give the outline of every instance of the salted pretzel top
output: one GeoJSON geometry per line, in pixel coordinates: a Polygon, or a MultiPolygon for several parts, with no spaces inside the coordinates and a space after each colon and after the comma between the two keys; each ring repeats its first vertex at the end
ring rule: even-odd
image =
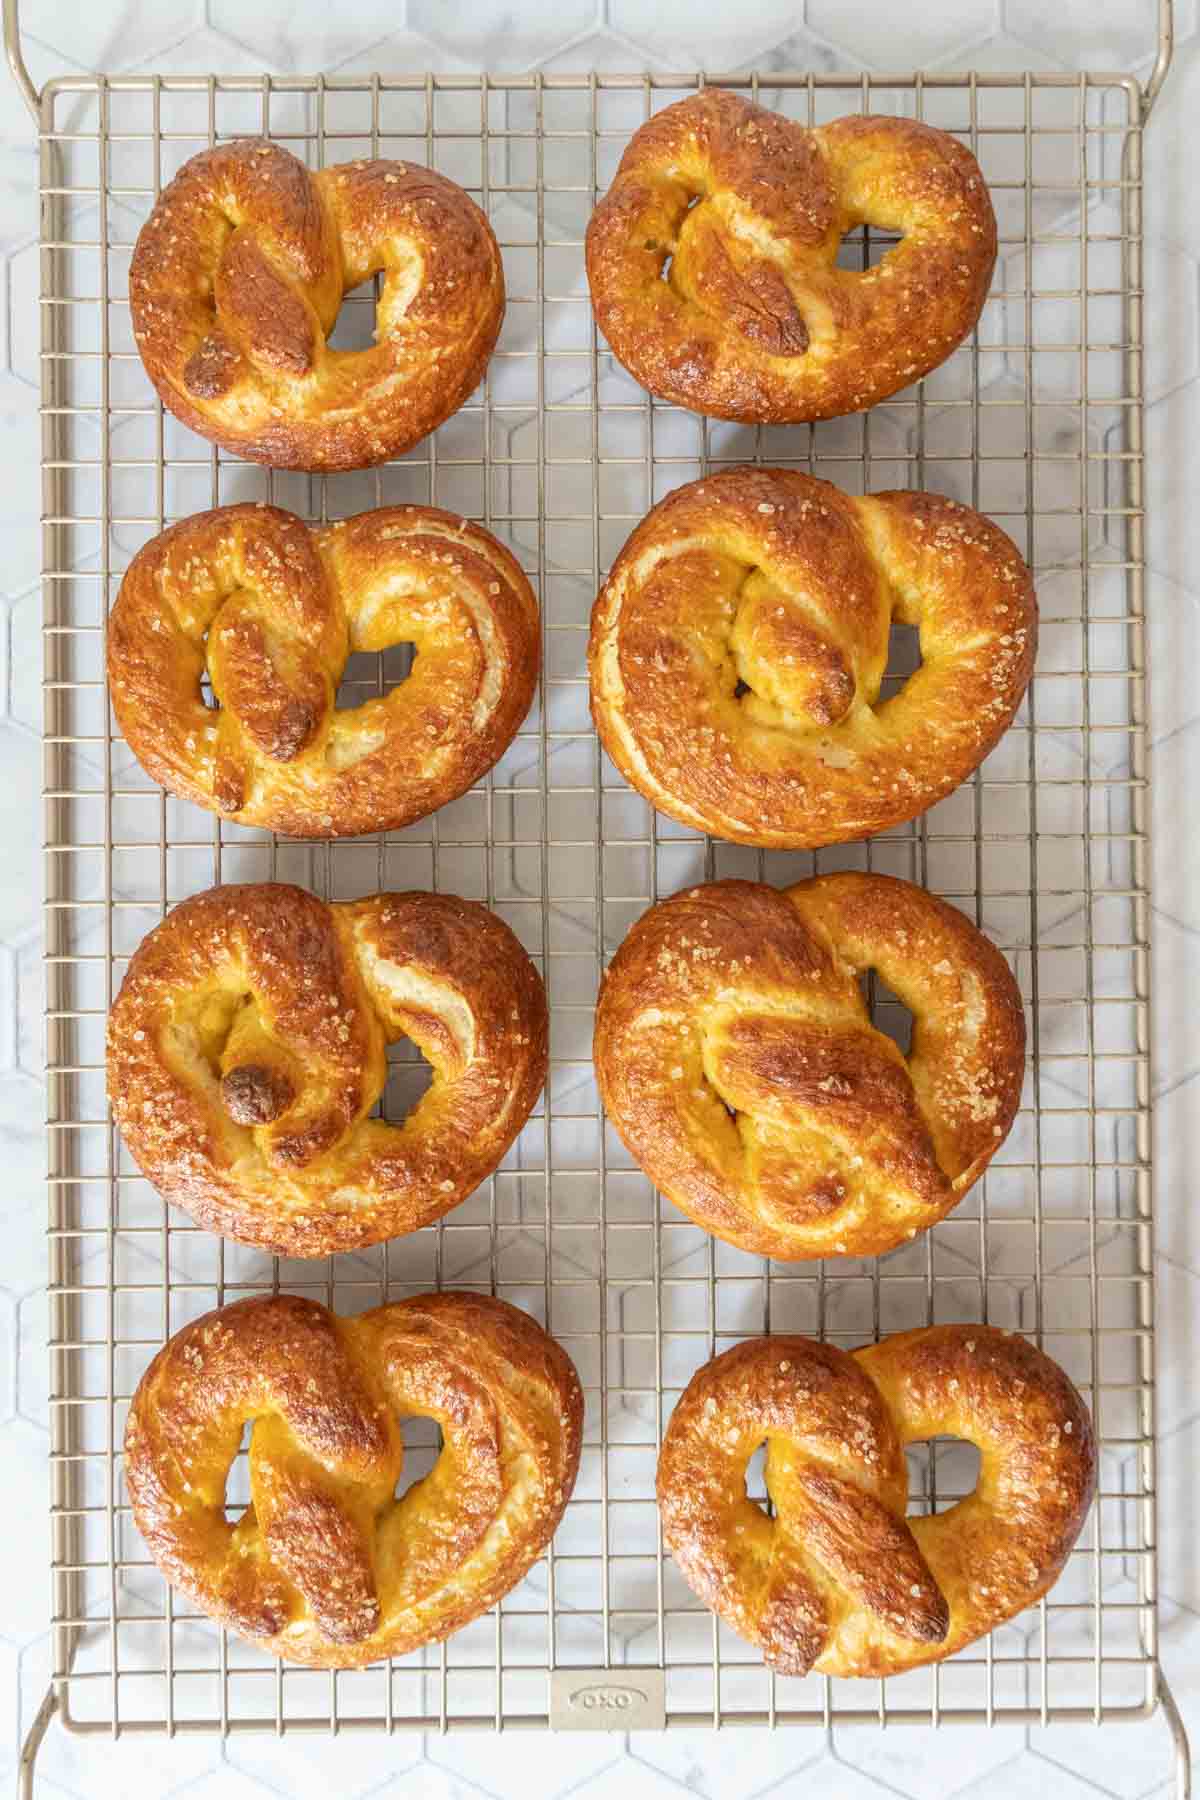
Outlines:
{"type": "Polygon", "coordinates": [[[360,160],[312,172],[285,149],[262,139],[243,139],[200,153],[187,162],[160,196],[136,241],[128,289],[134,335],[147,371],[165,405],[195,431],[243,457],[281,468],[332,470],[371,466],[405,451],[462,406],[482,376],[504,318],[504,279],[498,246],[485,216],[461,188],[433,170],[397,161],[360,160]],[[358,350],[334,350],[328,343],[345,292],[380,275],[374,345],[358,350]]]}
{"type": "Polygon", "coordinates": [[[1019,991],[1002,955],[961,913],[910,883],[879,875],[843,871],[780,890],[744,881],[721,881],[685,891],[651,908],[632,928],[606,972],[597,1009],[594,1056],[602,1097],[616,1131],[658,1187],[694,1220],[733,1245],[780,1260],[882,1254],[940,1220],[977,1179],[1007,1133],[1017,1110],[1024,1066],[1024,1023],[1019,991]],[[858,979],[871,969],[914,1015],[908,1055],[872,1024],[858,979]]]}
{"type": "Polygon", "coordinates": [[[991,750],[1014,716],[1032,673],[1037,633],[1036,601],[1029,571],[1006,534],[976,511],[939,495],[904,490],[856,498],[799,471],[740,466],[675,489],[646,516],[621,551],[593,610],[589,651],[593,717],[606,749],[622,772],[661,812],[727,840],[770,847],[815,847],[881,831],[923,812],[964,780],[991,750]],[[892,621],[918,627],[922,666],[889,698],[880,699],[892,621]]]}
{"type": "Polygon", "coordinates": [[[491,767],[511,742],[535,695],[540,657],[538,603],[516,559],[486,530],[442,509],[420,506],[383,507],[316,529],[274,506],[238,504],[191,516],[164,531],[139,550],[123,580],[108,628],[108,674],[114,708],[127,742],[148,772],[172,792],[231,819],[293,835],[332,837],[403,827],[463,793],[491,767]],[[409,641],[417,652],[409,676],[385,694],[348,709],[334,706],[338,684],[352,652],[380,650],[409,641]],[[206,706],[201,684],[206,669],[219,710],[206,706]]]}
{"type": "Polygon", "coordinates": [[[343,1320],[311,1300],[282,1295],[251,1299],[214,1311],[182,1328],[159,1352],[138,1384],[128,1418],[123,1467],[136,1523],[162,1571],[209,1615],[288,1661],[320,1667],[356,1667],[442,1639],[488,1608],[521,1578],[549,1541],[570,1496],[579,1461],[583,1405],[576,1372],[562,1349],[525,1314],[501,1300],[457,1291],[392,1303],[343,1320]],[[413,1415],[431,1416],[443,1431],[443,1447],[431,1472],[395,1499],[404,1454],[397,1420],[413,1415]],[[251,1503],[234,1525],[225,1518],[225,1485],[247,1420],[253,1424],[248,1453],[251,1503]]]}
{"type": "Polygon", "coordinates": [[[713,417],[775,423],[821,419],[867,409],[936,368],[971,330],[984,306],[996,254],[996,223],[985,182],[971,152],[947,132],[901,117],[849,116],[811,130],[726,91],[707,89],[658,112],[633,134],[608,192],[591,217],[586,240],[587,270],[597,321],[616,356],[651,393],[713,417]],[[859,271],[836,266],[842,237],[860,225],[901,236],[875,266],[859,271]]]}
{"type": "Polygon", "coordinates": [[[852,1353],[799,1336],[777,1336],[740,1343],[697,1371],[670,1418],[657,1472],[664,1540],[693,1590],[740,1635],[759,1645],[768,1665],[787,1675],[885,1676],[948,1656],[1036,1601],[1057,1579],[1081,1529],[1095,1488],[1095,1445],[1089,1413],[1063,1369],[1025,1340],[987,1326],[953,1324],[904,1332],[852,1353]],[[977,1487],[947,1511],[908,1518],[904,1445],[943,1434],[971,1441],[982,1452],[977,1487]],[[765,1480],[774,1517],[746,1497],[745,1474],[751,1455],[766,1442],[765,1480]]]}
{"type": "Polygon", "coordinates": [[[114,1118],[135,1161],[168,1200],[187,1209],[208,1229],[291,1256],[321,1256],[397,1237],[435,1220],[467,1196],[497,1165],[531,1112],[547,1069],[548,1016],[540,977],[510,929],[482,905],[431,893],[387,893],[330,905],[289,884],[223,885],[183,901],[143,940],[131,959],[108,1024],[108,1084],[114,1118]],[[387,1082],[386,1045],[403,1037],[411,1038],[434,1069],[430,1086],[400,1126],[370,1115],[387,1082]]]}

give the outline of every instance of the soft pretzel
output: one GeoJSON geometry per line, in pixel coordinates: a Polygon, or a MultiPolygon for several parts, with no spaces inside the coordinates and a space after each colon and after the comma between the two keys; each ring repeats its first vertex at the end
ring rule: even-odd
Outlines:
{"type": "Polygon", "coordinates": [[[169,1201],[186,1209],[207,1229],[290,1256],[324,1256],[408,1233],[444,1215],[493,1171],[526,1121],[546,1077],[549,1020],[541,978],[509,928],[480,904],[431,893],[387,893],[330,905],[289,884],[220,886],[182,901],[138,946],[108,1019],[108,1086],[114,1118],[137,1165],[169,1201]],[[400,1126],[370,1115],[386,1084],[388,1042],[411,1038],[434,1069],[431,1085],[400,1126]]]}
{"type": "Polygon", "coordinates": [[[428,168],[396,161],[360,160],[312,172],[279,144],[244,138],[198,154],[187,162],[160,196],[138,237],[128,277],[132,325],[143,363],[164,404],[190,428],[242,457],[281,468],[332,470],[368,467],[405,452],[458,409],[480,382],[502,324],[505,299],[501,255],[486,217],[458,185],[428,168]],[[380,275],[374,344],[363,350],[336,350],[328,342],[345,293],[380,275]]]}
{"type": "Polygon", "coordinates": [[[448,1291],[421,1296],[341,1319],[314,1301],[283,1295],[249,1299],[211,1312],[175,1334],[150,1364],[133,1397],[125,1439],[124,1472],[136,1524],[164,1575],[213,1618],[285,1660],[317,1667],[358,1667],[447,1637],[508,1593],[541,1554],[562,1517],[579,1464],[583,1406],[578,1378],[568,1356],[530,1317],[500,1299],[448,1291]],[[397,1420],[414,1414],[434,1418],[444,1440],[431,1473],[395,1500],[403,1453],[397,1420]],[[226,1520],[225,1485],[247,1421],[251,1503],[234,1525],[226,1520]]]}
{"type": "Polygon", "coordinates": [[[984,1325],[951,1324],[904,1332],[852,1353],[800,1336],[762,1338],[738,1344],[698,1370],[672,1413],[659,1460],[657,1489],[665,1542],[694,1592],[741,1636],[760,1646],[766,1663],[785,1675],[886,1676],[946,1657],[1034,1603],[1058,1579],[1081,1529],[1095,1489],[1095,1446],[1089,1413],[1063,1369],[1023,1339],[984,1325]],[[937,1515],[907,1517],[906,1443],[944,1435],[971,1441],[982,1453],[973,1494],[937,1515]],[[774,1517],[746,1497],[745,1471],[753,1452],[766,1441],[765,1478],[774,1517]]]}
{"type": "Polygon", "coordinates": [[[681,487],[652,509],[625,544],[593,609],[589,650],[593,718],[605,747],[624,776],[662,812],[723,839],[767,847],[816,847],[884,830],[922,813],[971,774],[1008,728],[1029,682],[1036,647],[1037,611],[1031,576],[1008,536],[980,514],[941,495],[902,491],[855,498],[799,471],[734,468],[681,487]],[[892,620],[919,627],[922,665],[892,697],[880,700],[892,620]]]}
{"type": "Polygon", "coordinates": [[[657,1187],[696,1223],[741,1249],[780,1260],[882,1254],[941,1220],[980,1175],[1008,1132],[1018,1107],[1024,1064],[1024,1022],[1019,991],[1002,954],[959,912],[907,881],[843,871],[781,890],[733,879],[690,889],[652,907],[631,929],[604,976],[596,1016],[594,1059],[601,1095],[615,1130],[657,1187]],[[914,1015],[908,1056],[871,1023],[858,978],[871,969],[914,1015]]]}
{"type": "Polygon", "coordinates": [[[634,133],[608,192],[591,217],[586,240],[587,271],[597,321],[617,359],[653,394],[706,415],[750,422],[783,423],[828,418],[869,408],[935,369],[971,331],[985,303],[996,254],[996,221],[981,171],[970,151],[949,133],[903,117],[855,116],[810,129],[725,91],[709,89],[661,110],[634,133]],[[841,238],[861,224],[902,237],[873,267],[858,272],[836,266],[841,238]]]}
{"type": "Polygon", "coordinates": [[[515,558],[487,531],[441,509],[411,505],[377,509],[318,529],[273,506],[238,504],[185,518],[140,549],[123,580],[108,626],[108,674],[114,709],[128,744],[148,772],[171,792],[238,822],[301,836],[330,837],[401,828],[465,792],[503,754],[531,706],[540,662],[538,603],[515,558]],[[384,695],[347,709],[334,706],[338,685],[350,653],[380,650],[409,641],[417,651],[410,675],[384,695]],[[219,710],[206,706],[201,684],[206,669],[219,710]]]}

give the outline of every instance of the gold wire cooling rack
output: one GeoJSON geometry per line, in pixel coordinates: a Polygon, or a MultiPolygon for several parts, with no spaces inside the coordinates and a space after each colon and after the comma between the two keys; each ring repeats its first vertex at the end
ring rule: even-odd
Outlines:
{"type": "MultiPolygon", "coordinates": [[[[609,1723],[723,1724],[1103,1720],[1174,1709],[1157,1661],[1143,514],[1142,131],[1171,59],[1170,0],[1151,77],[1089,74],[66,77],[36,92],[20,57],[15,0],[5,0],[7,54],[39,126],[41,154],[53,1592],[54,1680],[26,1750],[25,1775],[52,1713],[80,1733],[518,1728],[567,1722],[562,1694],[602,1686],[609,1723]],[[543,1321],[575,1359],[588,1393],[586,1445],[579,1484],[551,1551],[493,1613],[438,1647],[358,1673],[287,1669],[218,1631],[165,1587],[131,1525],[119,1458],[126,1399],[164,1336],[222,1300],[283,1285],[349,1311],[445,1282],[505,1294],[543,1321]],[[836,851],[766,855],[708,841],[654,814],[603,758],[588,718],[584,643],[598,582],[634,523],[665,491],[714,467],[750,459],[812,470],[850,489],[927,485],[979,506],[1008,529],[1037,571],[1043,621],[1038,671],[1019,719],[973,780],[912,825],[836,851]],[[982,1183],[926,1237],[878,1261],[773,1266],[717,1243],[660,1200],[603,1123],[588,1048],[601,966],[648,903],[697,878],[737,873],[783,882],[844,865],[900,873],[948,896],[1006,949],[1027,999],[1031,1059],[1019,1122],[982,1183]],[[103,1094],[103,1017],[131,950],[171,904],[212,882],[279,877],[340,898],[387,886],[432,886],[483,899],[509,921],[545,972],[552,1009],[552,1068],[543,1104],[494,1178],[438,1226],[360,1254],[285,1264],[194,1229],[140,1178],[115,1136],[103,1094]],[[1099,1498],[1066,1574],[1039,1606],[947,1663],[876,1683],[777,1677],[693,1599],[663,1552],[652,1491],[657,1445],[673,1400],[698,1364],[740,1335],[797,1328],[849,1346],[875,1334],[943,1319],[987,1320],[1028,1333],[1067,1368],[1093,1407],[1102,1448],[1099,1498]],[[114,730],[103,678],[105,615],[130,556],[168,521],[202,507],[259,497],[323,521],[381,503],[430,500],[481,520],[511,546],[536,583],[546,626],[539,702],[511,749],[478,789],[408,831],[330,844],[289,841],[215,821],[149,783],[114,730]],[[749,429],[708,421],[653,400],[625,375],[595,333],[581,264],[584,225],[633,127],[708,78],[808,122],[866,108],[925,117],[968,141],[988,175],[1002,235],[994,289],[974,338],[925,381],[865,415],[807,427],[749,429]],[[160,410],[134,350],[126,296],[129,252],[157,193],[184,160],[217,140],[261,132],[313,163],[381,154],[435,165],[479,198],[503,246],[510,300],[502,339],[481,391],[425,444],[381,470],[320,478],[252,468],[207,446],[160,410]]],[[[943,1509],[974,1484],[966,1446],[937,1442],[911,1457],[913,1509],[943,1509]]],[[[345,696],[357,699],[406,673],[403,648],[351,662],[345,696]]],[[[399,1118],[422,1086],[412,1046],[397,1057],[384,1108],[399,1118]]],[[[368,292],[347,300],[335,342],[368,342],[374,303],[368,292]]],[[[889,240],[858,231],[843,248],[857,267],[889,240]]],[[[426,1469],[436,1446],[415,1429],[409,1467],[426,1469]]],[[[900,1009],[880,991],[876,1016],[902,1034],[900,1009]]],[[[898,632],[892,676],[914,666],[898,632]]],[[[243,1457],[228,1499],[245,1503],[243,1457]]]]}

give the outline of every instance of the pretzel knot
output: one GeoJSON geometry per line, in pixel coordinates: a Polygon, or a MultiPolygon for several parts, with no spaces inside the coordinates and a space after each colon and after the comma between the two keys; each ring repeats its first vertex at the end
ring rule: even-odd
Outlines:
{"type": "Polygon", "coordinates": [[[587,271],[597,320],[617,359],[652,393],[712,417],[778,423],[823,419],[869,408],[937,367],[973,328],[985,302],[996,254],[996,222],[982,174],[971,153],[952,135],[914,120],[887,117],[846,117],[812,130],[724,91],[709,89],[658,112],[634,134],[586,232],[587,271]],[[863,225],[901,238],[874,266],[858,271],[836,265],[843,236],[863,225]]]}
{"type": "Polygon", "coordinates": [[[935,494],[899,491],[855,498],[798,471],[736,467],[677,489],[647,515],[622,550],[593,610],[589,651],[593,719],[606,748],[626,778],[663,813],[724,839],[768,847],[812,848],[887,829],[924,811],[964,780],[993,748],[1015,715],[1032,674],[1038,614],[1030,572],[1005,534],[977,512],[935,494]],[[892,622],[919,628],[921,666],[891,697],[881,698],[892,622]]]}
{"type": "Polygon", "coordinates": [[[190,1211],[204,1227],[290,1256],[321,1256],[383,1241],[427,1225],[464,1199],[496,1167],[524,1124],[546,1078],[549,1026],[544,989],[534,966],[506,924],[479,904],[430,893],[387,893],[329,905],[298,887],[265,883],[221,886],[181,902],[136,950],[108,1021],[108,1084],[113,1113],[131,1155],[164,1197],[190,1211]],[[386,1045],[410,1038],[433,1067],[431,1084],[399,1127],[372,1115],[388,1080],[386,1045]]]}
{"type": "Polygon", "coordinates": [[[1024,1340],[987,1326],[945,1325],[897,1334],[852,1354],[798,1335],[744,1341],[703,1366],[692,1379],[670,1418],[656,1477],[664,1538],[689,1586],[740,1635],[760,1646],[767,1664],[786,1675],[883,1676],[948,1656],[1036,1601],[1057,1579],[1081,1530],[1095,1487],[1095,1446],[1089,1413],[1064,1371],[1024,1340]],[[946,1512],[909,1518],[904,1445],[940,1435],[970,1440],[982,1453],[977,1487],[946,1512]],[[765,1443],[765,1483],[775,1516],[748,1499],[745,1478],[749,1458],[765,1443]]]}
{"type": "Polygon", "coordinates": [[[248,138],[204,152],[187,162],[160,196],[136,243],[129,280],[132,326],[143,363],[164,404],[189,427],[240,456],[281,468],[332,470],[371,466],[406,451],[460,407],[481,379],[504,318],[504,278],[498,246],[484,214],[456,184],[430,169],[393,161],[361,160],[312,173],[280,145],[248,138]],[[362,350],[335,350],[328,342],[345,292],[380,275],[374,344],[362,350]]]}
{"type": "Polygon", "coordinates": [[[445,1637],[483,1612],[520,1580],[548,1543],[570,1497],[579,1462],[583,1405],[578,1379],[568,1356],[527,1315],[499,1299],[451,1292],[428,1294],[341,1320],[316,1302],[285,1295],[245,1300],[210,1313],[177,1333],[156,1356],[135,1391],[127,1423],[124,1468],[135,1521],[162,1572],[212,1617],[288,1661],[323,1667],[358,1667],[445,1637]],[[395,1499],[404,1454],[397,1421],[417,1414],[438,1424],[443,1446],[431,1472],[395,1499]],[[246,1421],[254,1422],[249,1447],[250,1504],[234,1525],[226,1519],[226,1484],[246,1421]]]}
{"type": "Polygon", "coordinates": [[[513,739],[532,702],[540,664],[537,599],[514,557],[487,531],[441,509],[418,506],[383,507],[316,530],[278,508],[242,503],[191,516],[158,535],[138,552],[123,580],[108,628],[108,674],[114,709],[128,744],[148,772],[171,791],[228,818],[298,836],[331,837],[401,828],[462,794],[495,763],[513,739]],[[403,642],[415,647],[411,673],[389,691],[353,707],[336,707],[337,688],[351,653],[380,652],[403,642]],[[202,684],[207,671],[218,710],[206,706],[202,684]]]}
{"type": "Polygon", "coordinates": [[[743,881],[722,881],[686,891],[651,908],[632,928],[605,975],[597,1010],[594,1055],[601,1095],[613,1125],[654,1184],[698,1224],[739,1248],[781,1260],[882,1254],[941,1219],[977,1179],[1003,1140],[1017,1111],[1024,1065],[1024,1022],[1019,991],[1002,955],[957,911],[907,881],[844,871],[780,890],[743,881]],[[914,1021],[908,1055],[872,1024],[858,979],[872,969],[910,1011],[914,1021]]]}

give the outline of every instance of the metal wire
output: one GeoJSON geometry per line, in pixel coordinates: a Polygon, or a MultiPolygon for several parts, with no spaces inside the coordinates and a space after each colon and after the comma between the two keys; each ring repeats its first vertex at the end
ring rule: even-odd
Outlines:
{"type": "MultiPolygon", "coordinates": [[[[980,156],[997,204],[1002,247],[993,294],[973,340],[922,384],[860,418],[786,430],[727,427],[651,401],[615,364],[597,335],[582,280],[582,230],[632,128],[701,77],[69,78],[42,96],[48,983],[55,1679],[61,1712],[78,1731],[514,1728],[546,1724],[548,1670],[571,1665],[664,1667],[670,1724],[1100,1719],[1149,1711],[1155,1702],[1154,1469],[1141,502],[1141,89],[1120,77],[970,76],[720,78],[809,122],[858,109],[919,115],[959,133],[980,156]],[[502,1293],[541,1318],[576,1360],[589,1400],[582,1476],[552,1552],[493,1613],[440,1647],[367,1672],[287,1670],[221,1633],[165,1588],[131,1525],[118,1455],[128,1395],[162,1337],[208,1306],[282,1285],[354,1311],[437,1282],[502,1293]],[[1044,620],[1038,673],[1020,718],[974,780],[910,828],[817,855],[764,854],[706,841],[654,814],[605,761],[588,722],[585,653],[589,604],[621,541],[654,499],[706,469],[749,459],[805,468],[854,489],[926,484],[978,505],[1005,525],[1036,567],[1044,620]],[[852,865],[920,880],[962,906],[1011,956],[1029,1008],[1031,1063],[1020,1120],[985,1180],[927,1237],[877,1262],[770,1266],[709,1239],[656,1195],[602,1122],[589,1057],[591,1011],[602,965],[646,904],[692,879],[744,872],[778,882],[852,865]],[[174,902],[214,881],[296,879],[331,897],[422,884],[483,898],[510,922],[545,972],[552,1008],[552,1066],[545,1102],[494,1179],[438,1226],[355,1256],[286,1265],[194,1229],[143,1182],[112,1131],[103,1092],[103,1014],[131,949],[174,902]],[[948,1317],[1025,1330],[1068,1368],[1092,1406],[1102,1446],[1100,1497],[1067,1572],[1042,1605],[946,1664],[875,1684],[775,1678],[694,1600],[663,1553],[652,1489],[657,1446],[674,1398],[700,1361],[747,1332],[808,1330],[843,1344],[948,1317]],[[410,831],[329,845],[281,840],[216,822],[155,788],[115,734],[103,681],[104,619],[129,557],[171,518],[234,499],[267,498],[318,520],[401,499],[437,502],[481,519],[511,546],[539,588],[546,670],[534,714],[481,788],[410,831]],[[163,181],[204,144],[262,131],[314,164],[376,154],[430,162],[463,183],[489,211],[504,249],[510,298],[504,335],[480,394],[424,446],[379,471],[320,479],[250,468],[204,446],[157,407],[133,347],[125,292],[131,244],[163,181]]],[[[964,1446],[939,1442],[912,1456],[913,1507],[944,1509],[974,1483],[964,1446]]],[[[350,702],[403,676],[402,654],[354,659],[342,695],[350,702]]],[[[397,1117],[418,1090],[419,1068],[401,1056],[384,1104],[397,1117]]],[[[337,341],[364,341],[373,316],[367,296],[349,299],[337,341]]],[[[863,231],[844,248],[854,267],[877,259],[888,239],[863,231]]],[[[874,992],[879,1023],[903,1032],[897,1002],[874,992]]],[[[230,1502],[246,1499],[240,1458],[230,1502]]]]}

